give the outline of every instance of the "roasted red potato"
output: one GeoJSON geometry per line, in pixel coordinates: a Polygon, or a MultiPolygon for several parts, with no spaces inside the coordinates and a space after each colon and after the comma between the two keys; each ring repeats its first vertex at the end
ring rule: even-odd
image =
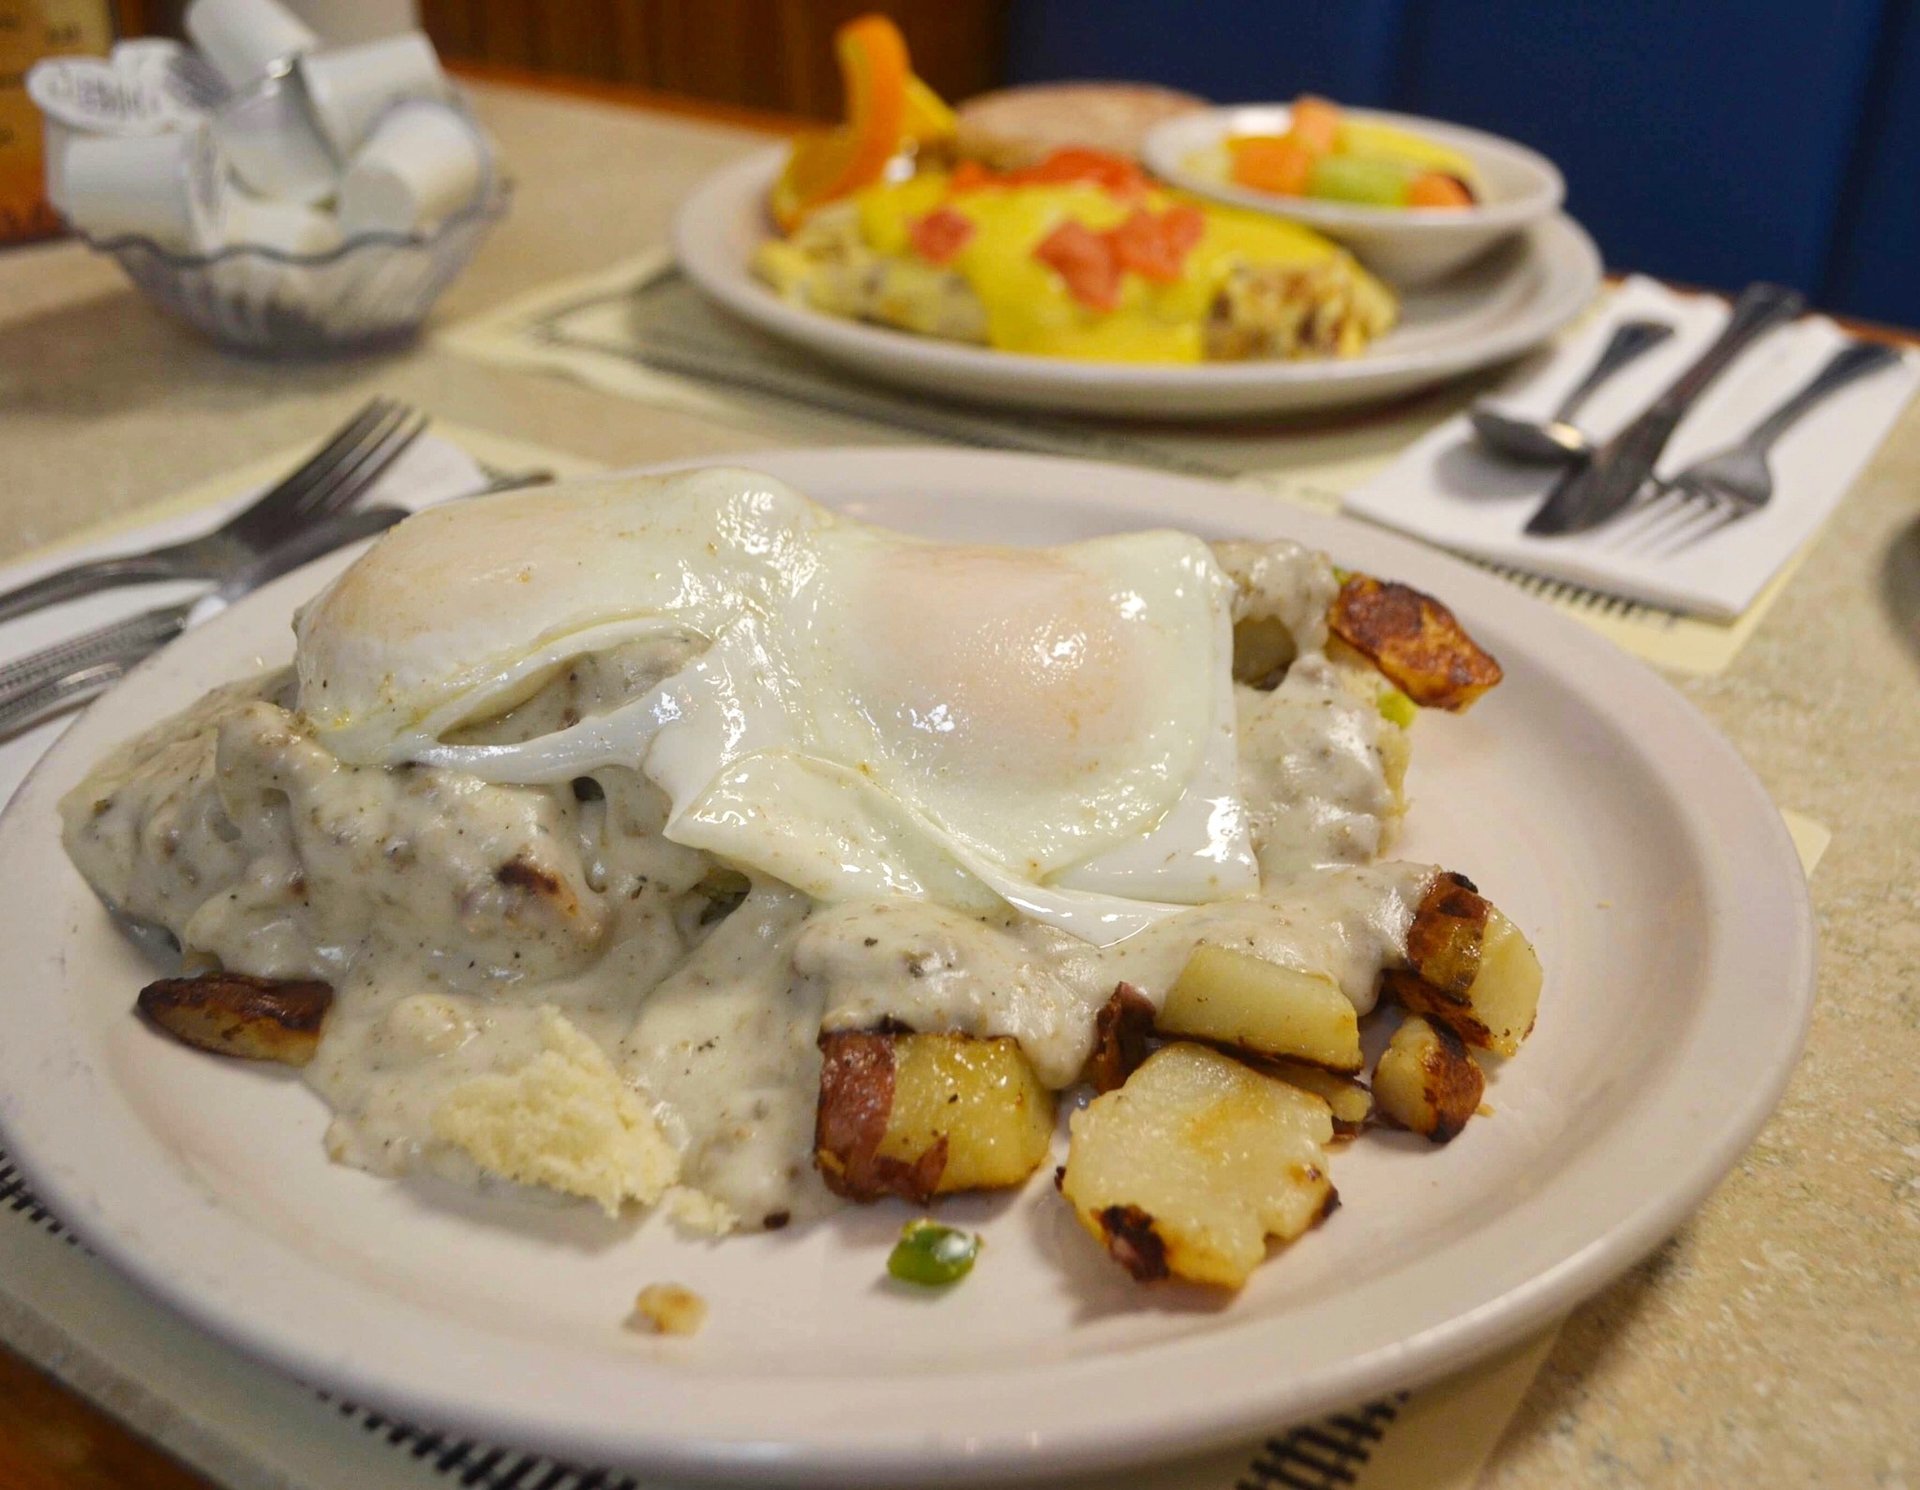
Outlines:
{"type": "Polygon", "coordinates": [[[1096,1016],[1094,1049],[1087,1062],[1086,1079],[1100,1094],[1120,1087],[1147,1058],[1157,1012],[1152,1002],[1134,985],[1121,981],[1096,1016]]]}
{"type": "Polygon", "coordinates": [[[1443,1023],[1431,1022],[1416,1015],[1405,1019],[1376,1064],[1372,1088],[1382,1116],[1441,1145],[1455,1137],[1478,1109],[1484,1092],[1484,1074],[1460,1038],[1443,1023]]]}
{"type": "Polygon", "coordinates": [[[838,1032],[821,1035],[823,1066],[816,1120],[815,1161],[828,1187],[846,1198],[864,1201],[890,1194],[921,1203],[946,1192],[1019,1186],[1045,1161],[1054,1128],[1054,1097],[1039,1081],[1015,1040],[958,1034],[838,1032]]]}
{"type": "Polygon", "coordinates": [[[194,977],[163,979],[148,985],[138,994],[137,1007],[158,1027],[182,1042],[217,1054],[303,1066],[313,1057],[334,995],[329,984],[315,980],[274,980],[227,972],[209,972],[194,977]]]}
{"type": "Polygon", "coordinates": [[[1176,1042],[1156,1051],[1119,1089],[1100,1096],[1070,1118],[1071,1145],[1059,1186],[1085,1228],[1125,1270],[1141,1282],[1176,1277],[1227,1288],[1239,1288],[1267,1254],[1268,1239],[1289,1241],[1314,1226],[1337,1205],[1324,1150],[1334,1127],[1325,1101],[1208,1047],[1176,1042]]]}
{"type": "Polygon", "coordinates": [[[1468,1044],[1510,1058],[1533,1028],[1544,975],[1536,951],[1510,919],[1479,895],[1458,875],[1437,876],[1416,912],[1408,933],[1408,955],[1413,967],[1383,972],[1380,988],[1411,1012],[1444,1023],[1468,1044]]]}
{"type": "Polygon", "coordinates": [[[1405,585],[1355,573],[1346,579],[1328,614],[1331,634],[1365,656],[1387,678],[1420,706],[1462,711],[1502,679],[1503,673],[1497,661],[1474,642],[1448,608],[1436,599],[1405,585]]]}

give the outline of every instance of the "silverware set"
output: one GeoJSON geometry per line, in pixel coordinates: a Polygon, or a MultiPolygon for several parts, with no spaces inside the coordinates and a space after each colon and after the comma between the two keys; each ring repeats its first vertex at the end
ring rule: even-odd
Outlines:
{"type": "Polygon", "coordinates": [[[1630,321],[1618,327],[1594,366],[1547,421],[1522,421],[1483,403],[1469,414],[1475,433],[1486,447],[1510,459],[1562,462],[1566,468],[1523,530],[1535,537],[1569,536],[1616,524],[1608,541],[1637,552],[1673,555],[1764,509],[1775,494],[1768,453],[1789,428],[1837,391],[1900,360],[1898,351],[1869,343],[1848,343],[1815,375],[1737,441],[1668,478],[1655,470],[1675,431],[1712,384],[1762,336],[1797,317],[1806,306],[1797,291],[1761,283],[1742,293],[1719,337],[1633,421],[1607,442],[1596,445],[1572,422],[1578,410],[1599,387],[1671,334],[1672,328],[1658,322],[1630,321]]]}
{"type": "MultiPolygon", "coordinates": [[[[378,398],[364,407],[307,461],[225,523],[195,537],[145,552],[83,561],[0,594],[0,621],[53,604],[126,584],[184,580],[213,581],[213,589],[194,600],[156,608],[33,653],[0,668],[0,739],[93,697],[180,634],[273,579],[340,546],[374,534],[408,514],[401,507],[352,508],[424,431],[428,420],[404,404],[378,398]]],[[[524,477],[491,484],[522,484],[524,477]]]]}
{"type": "MultiPolygon", "coordinates": [[[[0,594],[0,620],[124,584],[190,579],[214,582],[209,590],[192,600],[153,608],[0,665],[0,740],[96,696],[166,644],[269,582],[347,544],[375,535],[410,514],[396,505],[354,507],[427,428],[427,418],[399,402],[377,398],[364,407],[304,463],[226,522],[190,539],[141,553],[84,561],[0,594]]],[[[453,500],[541,484],[554,479],[550,470],[498,471],[483,467],[487,481],[453,500]]]]}

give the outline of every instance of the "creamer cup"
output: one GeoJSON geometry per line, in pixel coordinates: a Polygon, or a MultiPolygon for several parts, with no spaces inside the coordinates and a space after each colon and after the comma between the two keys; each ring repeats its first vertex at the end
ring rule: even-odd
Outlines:
{"type": "Polygon", "coordinates": [[[381,120],[342,178],[339,202],[342,227],[351,235],[371,231],[406,233],[428,229],[476,201],[482,190],[489,165],[486,147],[476,127],[454,108],[443,104],[412,102],[393,107],[381,120]]]}
{"type": "Polygon", "coordinates": [[[115,70],[138,86],[154,90],[174,114],[187,124],[207,115],[229,90],[229,85],[207,60],[171,38],[150,37],[115,43],[109,59],[115,70]]]}
{"type": "Polygon", "coordinates": [[[106,59],[93,57],[50,58],[35,64],[26,74],[26,92],[43,116],[76,133],[119,136],[152,135],[187,125],[169,99],[147,79],[119,69],[106,59]]]}
{"type": "Polygon", "coordinates": [[[331,252],[341,244],[342,234],[337,220],[329,213],[296,203],[255,197],[236,192],[228,215],[225,237],[228,246],[250,246],[289,256],[310,257],[331,252]]]}
{"type": "Polygon", "coordinates": [[[303,55],[297,68],[316,120],[339,160],[350,160],[385,113],[396,103],[407,100],[445,101],[451,92],[430,40],[420,31],[409,31],[373,42],[303,55]]]}
{"type": "Polygon", "coordinates": [[[64,183],[65,153],[76,133],[49,115],[42,115],[44,193],[49,204],[64,216],[68,215],[64,183]]]}
{"type": "Polygon", "coordinates": [[[230,202],[226,164],[210,130],[203,126],[191,131],[143,136],[74,136],[64,144],[60,175],[67,220],[97,239],[140,235],[173,252],[201,253],[219,246],[230,202]]]}
{"type": "Polygon", "coordinates": [[[213,128],[225,154],[243,184],[257,195],[311,205],[334,195],[338,182],[338,166],[311,116],[296,75],[258,81],[225,106],[215,118],[213,128]]]}
{"type": "Polygon", "coordinates": [[[231,87],[239,88],[288,68],[294,59],[318,44],[318,36],[276,0],[192,0],[185,13],[184,25],[189,37],[231,87]]]}

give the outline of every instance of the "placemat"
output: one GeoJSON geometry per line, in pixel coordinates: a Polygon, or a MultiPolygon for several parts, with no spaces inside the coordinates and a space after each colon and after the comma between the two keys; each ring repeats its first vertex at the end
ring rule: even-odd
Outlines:
{"type": "MultiPolygon", "coordinates": [[[[817,438],[856,440],[878,428],[954,443],[1118,461],[1224,480],[1322,511],[1338,511],[1344,494],[1386,469],[1405,448],[1500,381],[1491,373],[1407,400],[1357,411],[1217,425],[1109,423],[974,408],[896,392],[840,372],[714,310],[659,251],[599,272],[555,283],[438,333],[439,346],[499,366],[575,378],[604,392],[763,428],[770,417],[817,438]]],[[[1598,630],[1633,654],[1678,673],[1710,674],[1725,670],[1786,586],[1814,540],[1810,538],[1745,612],[1729,622],[1713,621],[1488,562],[1482,566],[1598,630]]]]}
{"type": "MultiPolygon", "coordinates": [[[[0,1340],[218,1483],[241,1490],[675,1490],[668,1482],[553,1461],[539,1454],[393,1420],[262,1367],[149,1299],[102,1262],[34,1196],[0,1139],[0,1340]]],[[[1370,1403],[1272,1437],[1159,1469],[1049,1483],[1057,1490],[1363,1490],[1471,1490],[1553,1344],[1557,1326],[1435,1385],[1370,1403]]],[[[291,450],[58,545],[62,555],[143,546],[198,512],[233,506],[304,457],[306,450],[291,450]]],[[[430,439],[449,440],[487,468],[512,472],[540,466],[570,475],[599,469],[590,461],[479,431],[441,424],[430,439]]],[[[0,797],[7,797],[65,725],[55,722],[0,746],[0,797]]],[[[1830,838],[1822,826],[1791,812],[1783,813],[1809,875],[1830,838]]],[[[54,554],[45,549],[0,571],[0,586],[54,554]]],[[[152,602],[152,592],[132,588],[114,598],[125,614],[152,602]]]]}

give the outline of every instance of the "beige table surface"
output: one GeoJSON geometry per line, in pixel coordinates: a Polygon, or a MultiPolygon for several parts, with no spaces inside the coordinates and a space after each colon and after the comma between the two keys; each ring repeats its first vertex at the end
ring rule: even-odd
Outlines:
{"type": "MultiPolygon", "coordinates": [[[[1821,944],[1820,994],[1807,1052],[1780,1110],[1736,1170],[1676,1238],[1574,1316],[1495,1457],[1486,1482],[1494,1490],[1573,1485],[1920,1486],[1920,1002],[1920,406],[1910,410],[1788,593],[1726,674],[1681,685],[1739,747],[1779,803],[1820,819],[1835,835],[1813,887],[1821,944]]],[[[0,559],[182,489],[331,428],[373,391],[404,397],[444,417],[615,464],[795,444],[774,413],[753,427],[654,410],[562,382],[499,371],[424,347],[370,360],[288,367],[222,355],[148,310],[110,265],[63,244],[0,251],[0,559]]],[[[478,108],[498,136],[519,186],[514,212],[439,309],[442,324],[554,279],[597,268],[660,243],[673,205],[695,178],[764,140],[742,129],[518,87],[476,83],[478,108]]],[[[0,1448],[0,1482],[51,1485],[158,1485],[160,1476],[10,1475],[0,1448]]],[[[89,1410],[56,1392],[80,1432],[89,1410]]]]}

